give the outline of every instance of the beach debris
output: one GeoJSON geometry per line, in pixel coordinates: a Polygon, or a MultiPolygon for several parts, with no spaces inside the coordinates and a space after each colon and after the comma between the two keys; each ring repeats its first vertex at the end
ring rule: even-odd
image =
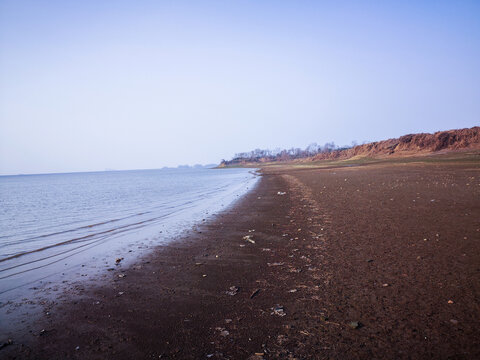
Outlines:
{"type": "Polygon", "coordinates": [[[250,233],[251,232],[255,232],[255,229],[252,229],[247,231],[250,233]]]}
{"type": "Polygon", "coordinates": [[[118,296],[120,296],[124,294],[123,290],[122,292],[121,290],[119,293],[118,291],[118,296]]]}
{"type": "Polygon", "coordinates": [[[80,350],[80,346],[76,346],[75,350],[77,351],[80,350]]]}
{"type": "Polygon", "coordinates": [[[118,275],[119,278],[123,278],[126,277],[126,274],[123,273],[118,275]]]}
{"type": "Polygon", "coordinates": [[[297,289],[292,289],[288,291],[290,293],[294,293],[298,291],[297,289]]]}
{"type": "Polygon", "coordinates": [[[367,262],[370,263],[374,261],[373,259],[368,259],[367,262]]]}
{"type": "Polygon", "coordinates": [[[8,346],[13,344],[13,340],[12,339],[8,339],[8,340],[0,345],[0,350],[8,346]]]}
{"type": "Polygon", "coordinates": [[[255,242],[251,237],[251,235],[247,235],[243,237],[243,240],[247,241],[253,244],[255,244],[255,242]]]}
{"type": "Polygon", "coordinates": [[[232,322],[232,319],[225,319],[225,323],[227,323],[227,324],[232,322]]]}
{"type": "Polygon", "coordinates": [[[117,265],[123,260],[124,260],[123,256],[122,258],[116,258],[115,263],[117,265]]]}
{"type": "Polygon", "coordinates": [[[284,345],[282,344],[289,340],[288,339],[285,335],[278,335],[277,337],[277,341],[276,342],[280,345],[284,345]]]}
{"type": "Polygon", "coordinates": [[[362,327],[362,324],[360,322],[356,321],[353,321],[348,324],[348,326],[352,329],[358,329],[362,327]]]}
{"type": "Polygon", "coordinates": [[[229,335],[229,331],[224,328],[220,327],[218,327],[215,329],[221,333],[218,335],[225,337],[229,335]]]}
{"type": "Polygon", "coordinates": [[[284,192],[278,191],[277,194],[278,195],[282,196],[286,194],[286,192],[284,192]]]}
{"type": "Polygon", "coordinates": [[[239,246],[243,248],[244,246],[245,248],[245,244],[240,244],[239,246]]]}
{"type": "Polygon", "coordinates": [[[329,318],[327,318],[329,317],[323,314],[320,316],[320,320],[325,322],[326,320],[327,322],[329,318]]]}
{"type": "Polygon", "coordinates": [[[448,304],[452,304],[455,302],[452,300],[448,300],[447,304],[448,302],[448,304]]]}
{"type": "Polygon", "coordinates": [[[205,274],[203,274],[202,277],[207,277],[207,275],[205,274]]]}
{"type": "Polygon", "coordinates": [[[252,299],[258,295],[260,293],[261,289],[257,289],[250,295],[250,299],[252,299]]]}
{"type": "Polygon", "coordinates": [[[388,283],[384,283],[383,285],[382,283],[382,287],[387,287],[390,285],[388,283]]]}
{"type": "Polygon", "coordinates": [[[283,306],[277,304],[276,306],[271,308],[272,312],[271,311],[271,315],[276,315],[282,317],[287,315],[283,307],[283,306]]]}
{"type": "Polygon", "coordinates": [[[239,288],[236,286],[231,286],[227,292],[226,290],[226,294],[232,296],[236,295],[239,291],[239,288]]]}
{"type": "Polygon", "coordinates": [[[262,251],[268,252],[272,250],[269,248],[262,248],[262,251]]]}
{"type": "Polygon", "coordinates": [[[272,263],[268,263],[266,264],[270,267],[277,266],[283,266],[284,264],[284,262],[276,262],[272,263]]]}

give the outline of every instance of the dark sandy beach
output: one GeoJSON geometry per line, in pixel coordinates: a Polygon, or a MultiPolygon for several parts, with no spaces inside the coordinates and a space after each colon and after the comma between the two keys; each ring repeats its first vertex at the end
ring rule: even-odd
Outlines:
{"type": "Polygon", "coordinates": [[[258,185],[232,208],[199,226],[183,238],[157,250],[127,269],[121,263],[109,272],[109,280],[97,286],[72,289],[64,299],[44,309],[49,314],[33,325],[32,332],[2,347],[0,358],[37,359],[339,359],[480,359],[480,162],[469,162],[376,164],[358,167],[322,169],[266,169],[258,185]]]}

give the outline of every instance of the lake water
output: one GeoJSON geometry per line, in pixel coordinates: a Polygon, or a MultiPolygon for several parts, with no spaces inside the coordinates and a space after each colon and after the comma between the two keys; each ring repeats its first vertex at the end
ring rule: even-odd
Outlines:
{"type": "Polygon", "coordinates": [[[167,243],[186,229],[229,206],[255,184],[257,177],[246,169],[169,169],[161,170],[123,171],[16,176],[0,176],[0,301],[5,301],[14,291],[35,283],[86,266],[101,271],[114,264],[116,256],[125,257],[125,263],[154,246],[167,243]]]}

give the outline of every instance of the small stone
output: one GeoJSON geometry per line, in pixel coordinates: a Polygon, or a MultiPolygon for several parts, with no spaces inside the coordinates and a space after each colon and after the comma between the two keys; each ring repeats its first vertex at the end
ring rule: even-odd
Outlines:
{"type": "Polygon", "coordinates": [[[356,321],[353,321],[348,324],[348,326],[352,329],[358,329],[362,326],[360,322],[356,321]]]}
{"type": "Polygon", "coordinates": [[[236,295],[239,291],[239,288],[236,286],[231,286],[227,292],[226,290],[226,294],[232,296],[236,295]]]}

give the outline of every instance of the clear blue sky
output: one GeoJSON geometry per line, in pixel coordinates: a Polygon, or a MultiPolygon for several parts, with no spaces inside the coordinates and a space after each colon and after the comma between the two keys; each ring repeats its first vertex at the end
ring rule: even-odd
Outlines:
{"type": "Polygon", "coordinates": [[[397,137],[407,133],[424,132],[476,126],[480,122],[480,1],[188,1],[8,1],[0,0],[0,174],[82,171],[116,169],[156,168],[181,164],[212,163],[255,148],[304,147],[313,142],[322,143],[333,141],[339,145],[397,137]]]}

